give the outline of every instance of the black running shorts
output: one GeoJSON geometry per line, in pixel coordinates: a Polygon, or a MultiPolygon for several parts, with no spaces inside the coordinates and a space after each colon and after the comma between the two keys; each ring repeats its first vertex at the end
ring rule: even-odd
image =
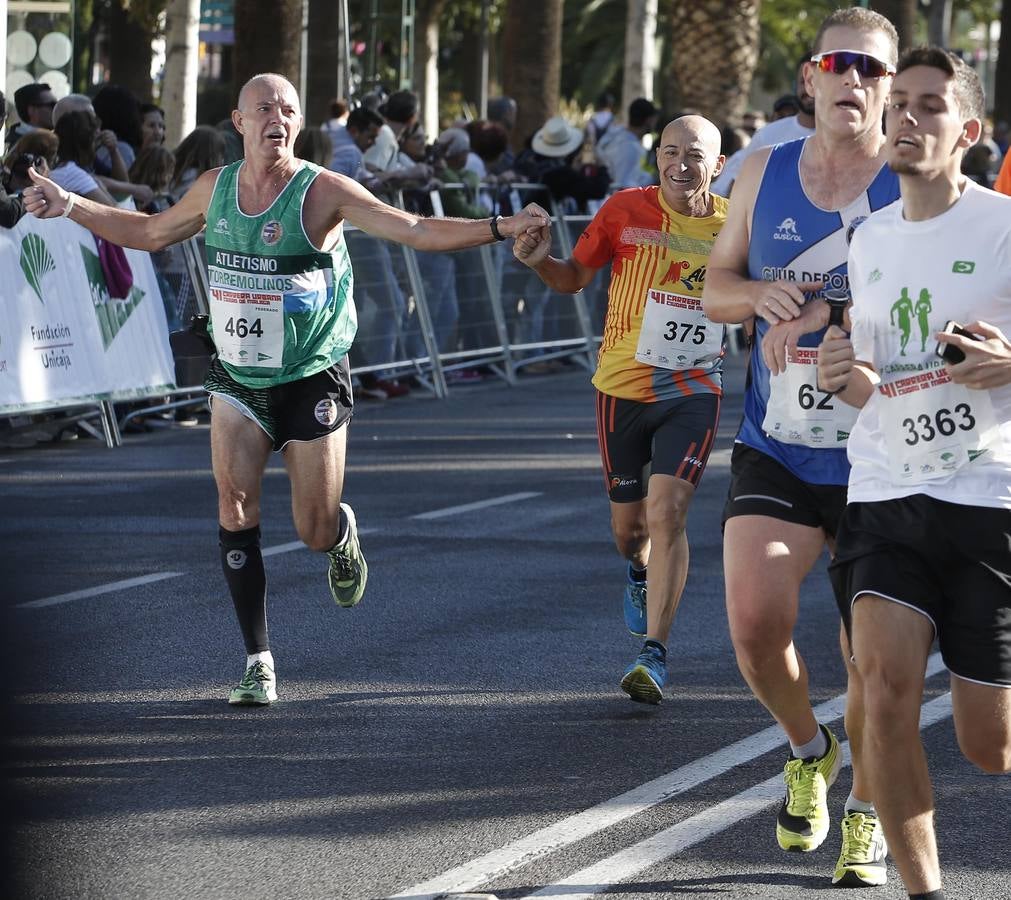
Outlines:
{"type": "Polygon", "coordinates": [[[697,394],[675,399],[647,403],[611,397],[598,391],[595,396],[598,439],[608,495],[611,501],[621,503],[641,501],[646,494],[645,473],[647,465],[651,474],[665,474],[683,479],[696,487],[700,481],[715,438],[719,418],[720,396],[715,394],[697,394]]]}
{"type": "Polygon", "coordinates": [[[920,494],[905,498],[847,505],[839,533],[836,557],[829,570],[841,614],[849,632],[853,602],[862,594],[876,595],[919,611],[932,622],[947,669],[960,677],[988,685],[1011,686],[1011,510],[957,505],[920,494]]]}
{"type": "Polygon", "coordinates": [[[289,442],[311,442],[335,432],[350,420],[353,410],[353,401],[349,363],[346,356],[332,366],[308,377],[263,389],[249,388],[235,381],[217,358],[213,361],[203,387],[213,396],[235,407],[261,427],[271,440],[275,451],[281,450],[289,442]]]}
{"type": "Polygon", "coordinates": [[[822,529],[830,537],[835,535],[846,504],[847,487],[843,485],[822,485],[803,482],[777,461],[766,454],[739,441],[734,446],[731,458],[731,483],[723,513],[723,523],[736,516],[757,515],[822,529]]]}

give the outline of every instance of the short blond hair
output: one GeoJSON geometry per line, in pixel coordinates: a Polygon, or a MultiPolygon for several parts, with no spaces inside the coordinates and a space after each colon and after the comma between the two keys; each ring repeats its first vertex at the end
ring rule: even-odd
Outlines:
{"type": "Polygon", "coordinates": [[[845,27],[864,32],[883,32],[888,39],[890,47],[890,58],[885,61],[894,65],[897,61],[899,40],[897,30],[891,21],[876,11],[862,7],[848,7],[835,10],[821,23],[813,43],[813,55],[821,52],[821,42],[825,33],[832,27],[845,27]]]}

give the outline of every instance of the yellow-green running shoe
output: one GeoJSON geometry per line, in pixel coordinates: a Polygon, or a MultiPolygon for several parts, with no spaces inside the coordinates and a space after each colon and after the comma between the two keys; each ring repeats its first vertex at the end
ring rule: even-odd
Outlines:
{"type": "Polygon", "coordinates": [[[277,699],[275,673],[267,664],[261,661],[257,661],[248,667],[240,683],[230,692],[229,703],[233,705],[268,705],[277,699]]]}
{"type": "Polygon", "coordinates": [[[328,577],[329,586],[334,600],[338,605],[347,608],[356,606],[361,600],[365,590],[368,573],[368,568],[360,546],[354,512],[348,504],[340,503],[348,522],[348,536],[343,546],[326,551],[330,561],[328,577]]]}
{"type": "Polygon", "coordinates": [[[841,887],[856,887],[879,886],[887,883],[887,868],[886,864],[887,846],[879,820],[874,814],[853,811],[847,813],[841,822],[842,838],[842,849],[832,877],[832,884],[841,887]]]}
{"type": "Polygon", "coordinates": [[[807,852],[814,850],[822,844],[828,833],[830,823],[827,805],[827,792],[838,776],[842,760],[840,746],[833,734],[824,725],[820,726],[829,744],[825,754],[819,758],[798,759],[791,756],[784,768],[784,779],[786,786],[786,795],[777,819],[777,841],[783,850],[807,852]]]}

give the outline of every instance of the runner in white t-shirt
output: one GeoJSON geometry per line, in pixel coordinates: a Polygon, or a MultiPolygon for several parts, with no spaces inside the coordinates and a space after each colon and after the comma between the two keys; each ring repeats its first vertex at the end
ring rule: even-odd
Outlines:
{"type": "Polygon", "coordinates": [[[861,410],[847,446],[851,469],[848,499],[831,574],[864,688],[864,759],[885,836],[911,898],[943,899],[932,817],[932,789],[918,728],[928,653],[936,635],[951,677],[952,714],[963,755],[985,772],[1011,772],[1011,343],[1005,335],[1011,334],[1011,199],[974,185],[959,172],[963,154],[979,139],[984,96],[977,75],[956,57],[938,48],[919,48],[900,59],[886,114],[888,162],[900,177],[902,200],[869,216],[852,240],[849,262],[852,338],[830,327],[819,350],[819,386],[861,410]],[[972,336],[941,336],[949,320],[964,326],[972,336]],[[961,362],[940,360],[934,348],[962,352],[961,362]]]}

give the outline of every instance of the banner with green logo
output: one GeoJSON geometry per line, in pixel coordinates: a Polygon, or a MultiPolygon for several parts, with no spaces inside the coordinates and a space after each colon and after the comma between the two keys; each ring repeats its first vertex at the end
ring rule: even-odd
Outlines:
{"type": "Polygon", "coordinates": [[[39,221],[28,215],[14,229],[0,229],[0,281],[3,285],[3,301],[0,305],[0,415],[103,399],[123,399],[154,394],[172,387],[174,371],[162,298],[150,257],[146,252],[105,247],[101,253],[91,232],[64,219],[39,221]]]}

